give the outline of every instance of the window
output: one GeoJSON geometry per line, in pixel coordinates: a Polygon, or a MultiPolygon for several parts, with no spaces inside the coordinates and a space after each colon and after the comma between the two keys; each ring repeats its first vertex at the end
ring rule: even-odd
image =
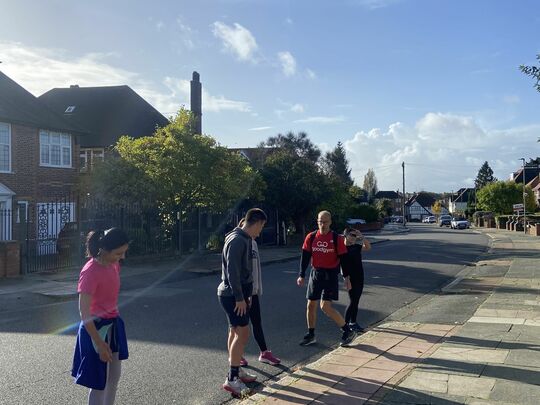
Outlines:
{"type": "Polygon", "coordinates": [[[0,123],[0,172],[11,172],[11,140],[10,125],[6,123],[0,123]]]}
{"type": "Polygon", "coordinates": [[[99,161],[104,161],[104,148],[97,148],[95,149],[81,149],[80,154],[80,171],[82,172],[91,170],[95,163],[99,161]]]}
{"type": "Polygon", "coordinates": [[[25,223],[27,222],[28,214],[28,202],[26,201],[19,201],[17,202],[16,221],[18,223],[25,223]]]}
{"type": "Polygon", "coordinates": [[[40,133],[40,162],[42,166],[71,168],[72,164],[71,159],[72,153],[71,136],[67,134],[41,130],[40,133]]]}
{"type": "Polygon", "coordinates": [[[75,110],[75,106],[68,106],[65,111],[65,113],[71,113],[75,110]]]}

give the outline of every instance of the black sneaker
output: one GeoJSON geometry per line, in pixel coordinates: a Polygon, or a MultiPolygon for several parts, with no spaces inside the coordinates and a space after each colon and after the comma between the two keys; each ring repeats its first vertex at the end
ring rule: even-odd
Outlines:
{"type": "Polygon", "coordinates": [[[299,344],[302,346],[307,346],[316,343],[316,339],[314,334],[307,333],[299,344]]]}
{"type": "Polygon", "coordinates": [[[350,329],[360,334],[365,332],[365,329],[360,326],[359,324],[355,323],[349,323],[348,325],[350,329]]]}
{"type": "Polygon", "coordinates": [[[350,329],[344,332],[343,332],[341,340],[341,346],[346,346],[350,343],[356,338],[358,334],[353,330],[350,329]]]}

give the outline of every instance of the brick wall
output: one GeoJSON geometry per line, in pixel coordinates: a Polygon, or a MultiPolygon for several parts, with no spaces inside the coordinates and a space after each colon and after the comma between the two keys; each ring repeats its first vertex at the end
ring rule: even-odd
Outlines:
{"type": "Polygon", "coordinates": [[[72,136],[72,168],[53,168],[40,166],[39,145],[39,132],[38,128],[12,124],[11,129],[12,156],[12,173],[0,173],[0,182],[16,193],[15,200],[24,200],[32,202],[39,202],[49,198],[59,197],[72,192],[78,178],[79,154],[79,143],[76,136],[72,136]]]}
{"type": "Polygon", "coordinates": [[[0,242],[0,278],[5,277],[15,277],[20,275],[20,253],[19,251],[20,247],[19,242],[12,241],[8,242],[0,242]]]}

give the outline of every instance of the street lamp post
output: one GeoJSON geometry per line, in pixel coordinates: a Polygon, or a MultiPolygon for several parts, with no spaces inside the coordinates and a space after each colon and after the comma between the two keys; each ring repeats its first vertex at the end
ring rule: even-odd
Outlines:
{"type": "Polygon", "coordinates": [[[524,233],[525,235],[527,231],[526,226],[526,195],[525,187],[526,183],[525,170],[526,165],[525,164],[525,158],[521,158],[518,160],[522,160],[523,166],[522,165],[523,191],[523,223],[524,233]]]}

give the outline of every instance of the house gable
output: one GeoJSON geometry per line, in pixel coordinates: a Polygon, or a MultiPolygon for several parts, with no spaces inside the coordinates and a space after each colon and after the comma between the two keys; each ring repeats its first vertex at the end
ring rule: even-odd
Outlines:
{"type": "Polygon", "coordinates": [[[128,135],[134,138],[145,136],[150,136],[155,132],[156,128],[166,126],[170,121],[165,117],[128,86],[88,87],[71,86],[70,88],[57,88],[50,90],[39,97],[40,100],[57,113],[63,115],[66,119],[80,127],[87,129],[90,135],[81,140],[81,148],[88,148],[97,147],[106,148],[115,144],[122,135],[128,135]]]}

